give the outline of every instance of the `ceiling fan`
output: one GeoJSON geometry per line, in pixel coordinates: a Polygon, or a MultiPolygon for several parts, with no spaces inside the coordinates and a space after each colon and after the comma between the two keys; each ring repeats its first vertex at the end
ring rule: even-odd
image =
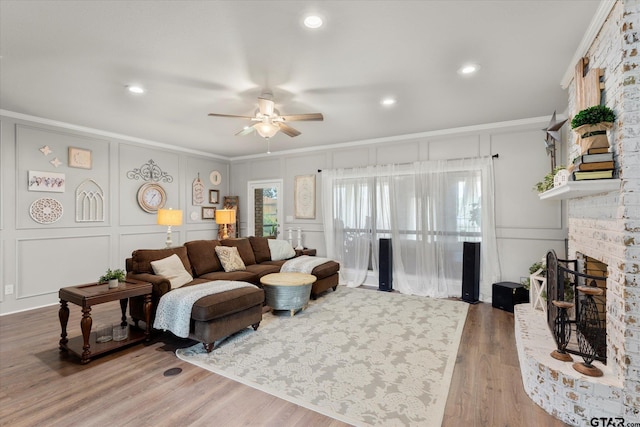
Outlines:
{"type": "Polygon", "coordinates": [[[256,132],[263,138],[268,139],[272,137],[279,131],[291,137],[296,137],[302,133],[287,124],[286,122],[297,121],[322,121],[324,116],[320,113],[297,114],[291,115],[280,115],[274,104],[271,93],[265,91],[258,99],[258,109],[255,116],[249,116],[209,113],[208,116],[239,118],[249,119],[256,123],[251,126],[247,126],[236,134],[236,136],[244,136],[256,132]]]}

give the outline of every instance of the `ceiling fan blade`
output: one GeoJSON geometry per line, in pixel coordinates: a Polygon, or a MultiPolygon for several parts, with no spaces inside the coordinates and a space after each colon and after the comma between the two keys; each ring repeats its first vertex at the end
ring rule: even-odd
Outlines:
{"type": "Polygon", "coordinates": [[[291,137],[295,137],[301,134],[302,133],[284,123],[280,122],[281,123],[277,123],[277,125],[283,133],[291,137]]]}
{"type": "Polygon", "coordinates": [[[235,118],[253,119],[255,117],[249,116],[233,115],[225,114],[209,113],[208,116],[222,117],[235,118]]]}
{"type": "Polygon", "coordinates": [[[250,134],[254,132],[255,130],[254,126],[249,126],[244,128],[240,131],[235,134],[235,136],[245,136],[250,134]]]}
{"type": "Polygon", "coordinates": [[[274,112],[274,102],[271,100],[264,98],[259,97],[258,99],[259,105],[259,110],[262,115],[271,116],[273,116],[274,112]]]}
{"type": "Polygon", "coordinates": [[[320,113],[310,113],[308,114],[283,115],[279,116],[286,121],[322,121],[324,116],[320,113]]]}

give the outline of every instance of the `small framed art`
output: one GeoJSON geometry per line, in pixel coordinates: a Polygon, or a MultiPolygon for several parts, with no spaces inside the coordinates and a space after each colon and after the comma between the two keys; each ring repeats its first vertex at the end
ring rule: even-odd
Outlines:
{"type": "Polygon", "coordinates": [[[73,147],[69,147],[68,152],[68,163],[69,167],[88,169],[92,169],[92,152],[89,150],[73,147]]]}
{"type": "Polygon", "coordinates": [[[219,190],[209,190],[209,203],[212,204],[219,204],[219,190]]]}
{"type": "Polygon", "coordinates": [[[65,174],[61,173],[57,173],[40,171],[30,171],[28,173],[28,190],[31,191],[56,192],[65,192],[65,174]]]}
{"type": "Polygon", "coordinates": [[[215,207],[202,207],[202,209],[201,216],[203,220],[213,220],[215,219],[215,215],[216,209],[215,207]]]}

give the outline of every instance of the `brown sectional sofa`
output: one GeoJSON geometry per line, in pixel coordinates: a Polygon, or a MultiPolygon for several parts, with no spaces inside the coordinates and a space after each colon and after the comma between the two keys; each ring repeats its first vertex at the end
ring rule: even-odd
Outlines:
{"type": "MultiPolygon", "coordinates": [[[[219,240],[199,240],[187,242],[182,246],[163,249],[142,249],[134,251],[126,261],[127,278],[145,281],[153,284],[152,303],[153,301],[152,322],[155,317],[155,309],[161,296],[170,291],[171,287],[168,279],[154,274],[151,262],[176,254],[193,278],[186,286],[218,280],[231,280],[248,282],[261,287],[260,278],[267,274],[279,272],[281,267],[286,261],[272,261],[267,239],[259,237],[219,240]],[[214,250],[217,245],[236,246],[247,269],[242,271],[225,272],[214,250]]],[[[191,336],[204,344],[207,351],[211,351],[215,340],[232,334],[250,325],[257,329],[261,319],[264,296],[262,289],[248,288],[242,288],[201,298],[193,305],[192,316],[191,336]]],[[[311,274],[318,277],[311,290],[312,299],[330,288],[337,289],[339,264],[333,261],[328,261],[314,268],[311,274]]],[[[131,298],[130,313],[136,323],[144,318],[142,298],[131,298]]]]}

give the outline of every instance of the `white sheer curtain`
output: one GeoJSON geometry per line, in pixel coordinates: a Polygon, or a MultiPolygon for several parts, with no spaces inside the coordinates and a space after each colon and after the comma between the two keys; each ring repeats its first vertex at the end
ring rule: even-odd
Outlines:
{"type": "Polygon", "coordinates": [[[373,167],[352,169],[328,170],[322,172],[323,211],[325,238],[328,257],[336,260],[341,264],[340,275],[340,283],[353,287],[360,286],[364,281],[367,274],[371,248],[371,242],[372,192],[375,188],[374,171],[373,167]]]}
{"type": "Polygon", "coordinates": [[[389,165],[343,170],[323,171],[323,204],[328,255],[340,261],[343,272],[342,283],[358,287],[366,277],[370,250],[373,271],[377,273],[378,239],[391,237],[393,246],[393,258],[394,288],[403,293],[436,297],[461,296],[462,241],[481,241],[481,280],[480,299],[485,300],[491,299],[491,284],[500,280],[500,270],[495,233],[492,158],[467,159],[421,162],[405,165],[389,165]]]}

